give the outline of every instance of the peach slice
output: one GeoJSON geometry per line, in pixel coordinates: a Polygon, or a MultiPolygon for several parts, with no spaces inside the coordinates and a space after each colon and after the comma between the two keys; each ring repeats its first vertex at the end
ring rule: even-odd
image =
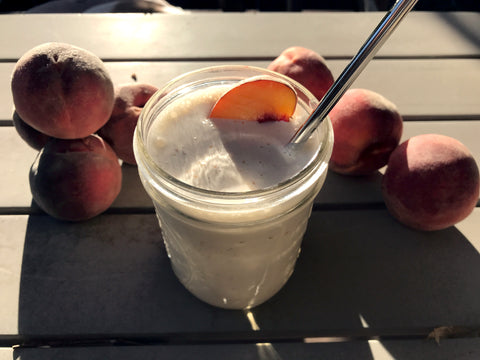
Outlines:
{"type": "Polygon", "coordinates": [[[295,90],[287,83],[270,77],[262,76],[256,76],[241,81],[235,86],[230,89],[218,99],[211,111],[210,118],[229,119],[253,121],[263,122],[270,121],[289,121],[295,110],[297,98],[295,90]]]}

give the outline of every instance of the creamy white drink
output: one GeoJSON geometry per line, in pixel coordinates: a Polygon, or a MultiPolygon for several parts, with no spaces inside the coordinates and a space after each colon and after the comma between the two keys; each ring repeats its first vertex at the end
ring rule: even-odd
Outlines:
{"type": "MultiPolygon", "coordinates": [[[[314,97],[297,85],[296,91],[300,93],[298,106],[290,121],[275,121],[263,122],[228,119],[210,119],[208,116],[217,99],[238,81],[238,74],[245,77],[266,73],[266,70],[243,67],[223,67],[228,74],[235,73],[234,77],[225,79],[218,70],[202,70],[205,81],[188,87],[188,76],[174,82],[149,102],[142,113],[134,140],[134,147],[141,179],[155,206],[166,248],[176,275],[186,288],[203,301],[223,308],[246,309],[266,301],[284,285],[293,271],[314,199],[324,180],[332,145],[331,127],[328,121],[307,143],[287,148],[288,141],[316,103],[314,97]]],[[[198,78],[198,71],[191,76],[198,78]]]]}
{"type": "Polygon", "coordinates": [[[318,150],[319,143],[313,139],[302,145],[293,147],[286,146],[289,140],[304,121],[306,116],[305,111],[299,107],[293,117],[288,121],[272,121],[264,122],[230,119],[212,119],[208,117],[212,108],[221,95],[234,85],[218,85],[199,89],[177,99],[167,106],[152,123],[147,140],[147,148],[155,163],[175,178],[190,185],[209,190],[225,192],[242,192],[271,187],[294,176],[312,160],[318,150]]]}

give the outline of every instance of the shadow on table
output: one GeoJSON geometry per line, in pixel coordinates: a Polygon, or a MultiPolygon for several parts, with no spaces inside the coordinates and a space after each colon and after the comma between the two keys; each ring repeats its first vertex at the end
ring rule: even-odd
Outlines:
{"type": "Polygon", "coordinates": [[[329,170],[323,186],[315,200],[314,210],[326,210],[352,208],[362,208],[383,207],[384,205],[381,190],[381,186],[382,174],[378,171],[373,174],[366,176],[351,176],[341,175],[329,170]]]}
{"type": "MultiPolygon", "coordinates": [[[[299,332],[314,335],[328,330],[333,332],[347,330],[352,333],[366,326],[376,329],[410,329],[448,325],[478,326],[480,309],[480,256],[464,235],[455,228],[429,233],[410,230],[394,221],[383,208],[361,211],[337,209],[313,211],[295,272],[284,288],[268,302],[251,311],[260,329],[278,334],[299,332]]],[[[83,223],[68,223],[57,221],[46,215],[30,215],[25,240],[20,289],[18,329],[25,336],[48,335],[80,335],[153,334],[166,341],[179,334],[198,334],[202,336],[249,331],[251,326],[244,313],[213,308],[197,300],[182,287],[174,276],[164,249],[155,214],[123,215],[103,215],[83,223]]],[[[365,341],[333,344],[273,344],[267,352],[253,345],[241,347],[259,359],[315,359],[321,354],[340,351],[339,359],[373,359],[370,347],[365,341]]],[[[405,347],[389,342],[386,348],[396,360],[413,359],[405,347]]],[[[36,357],[25,351],[22,355],[23,360],[36,357]]],[[[205,349],[207,359],[213,353],[205,349]]]]}
{"type": "MultiPolygon", "coordinates": [[[[81,336],[83,340],[100,336],[103,340],[105,335],[136,335],[155,336],[154,341],[166,343],[180,334],[200,334],[207,340],[209,335],[240,332],[251,332],[252,327],[244,312],[218,309],[205,304],[190,295],[176,279],[171,269],[160,235],[155,215],[102,215],[84,223],[67,223],[58,221],[46,215],[38,214],[29,217],[25,241],[21,276],[18,325],[19,333],[28,336],[81,336]]],[[[305,346],[301,342],[289,344],[253,344],[231,345],[230,349],[238,348],[236,355],[229,356],[232,360],[246,357],[268,360],[291,359],[300,354],[303,359],[313,359],[319,354],[318,345],[305,346]]],[[[47,359],[64,358],[81,359],[86,353],[92,358],[109,358],[122,359],[114,349],[98,349],[86,350],[65,348],[39,352],[26,349],[16,349],[14,356],[24,359],[47,359]]],[[[357,359],[372,359],[367,345],[358,343],[354,345],[329,344],[321,347],[320,354],[336,353],[341,348],[346,360],[358,355],[357,359]]],[[[162,353],[165,359],[182,359],[179,353],[190,354],[191,346],[167,346],[162,353]]],[[[216,358],[230,347],[226,346],[202,346],[202,358],[216,358]]],[[[261,329],[281,332],[290,328],[289,324],[274,323],[261,329]]],[[[135,347],[144,358],[158,358],[158,353],[142,347],[135,347]]],[[[342,320],[342,325],[348,328],[359,325],[358,318],[353,315],[342,320]]],[[[339,313],[330,313],[329,325],[333,324],[339,313]]],[[[287,296],[284,300],[288,307],[295,297],[287,296]]]]}
{"type": "MultiPolygon", "coordinates": [[[[435,232],[423,232],[411,230],[397,223],[384,209],[360,211],[343,210],[333,211],[318,211],[313,213],[296,269],[291,279],[278,295],[268,303],[253,310],[256,320],[265,327],[291,327],[296,325],[303,330],[343,329],[357,320],[357,329],[363,328],[410,331],[441,326],[461,326],[478,328],[480,321],[480,255],[465,236],[455,227],[435,232]]],[[[412,353],[406,346],[390,341],[385,347],[395,360],[412,360],[412,353]]],[[[432,339],[428,345],[437,347],[432,339]]],[[[446,350],[438,347],[438,352],[446,350]]],[[[422,359],[422,352],[417,357],[422,359]]]]}
{"type": "MultiPolygon", "coordinates": [[[[460,18],[458,14],[447,12],[438,12],[436,15],[442,19],[447,23],[453,28],[463,35],[463,37],[467,39],[474,45],[478,48],[480,48],[480,38],[478,35],[478,21],[480,17],[478,13],[476,17],[472,17],[470,23],[467,22],[467,18],[464,17],[460,18]]],[[[477,2],[478,11],[480,11],[480,3],[477,2]]]]}
{"type": "Polygon", "coordinates": [[[233,329],[247,329],[247,322],[242,313],[227,312],[218,319],[218,311],[190,296],[178,282],[171,269],[162,241],[156,216],[152,214],[122,215],[102,215],[86,222],[74,223],[61,222],[45,215],[30,215],[26,234],[21,275],[18,324],[20,333],[27,335],[101,334],[164,333],[206,331],[231,325],[233,329]]]}

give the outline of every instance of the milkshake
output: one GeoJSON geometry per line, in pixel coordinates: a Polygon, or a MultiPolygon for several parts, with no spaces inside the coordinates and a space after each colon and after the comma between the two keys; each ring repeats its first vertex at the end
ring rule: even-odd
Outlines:
{"type": "Polygon", "coordinates": [[[141,114],[134,138],[134,149],[141,180],[155,207],[166,248],[176,275],[182,284],[194,295],[211,305],[234,309],[247,309],[266,301],[282,288],[292,273],[311,211],[313,200],[323,184],[333,143],[330,121],[325,121],[309,140],[299,145],[287,145],[289,140],[319,102],[304,88],[290,79],[263,69],[241,66],[224,66],[204,69],[187,74],[172,81],[150,99],[141,114]],[[253,121],[209,118],[209,114],[219,98],[241,80],[261,75],[271,77],[290,84],[297,94],[297,104],[294,114],[286,121],[253,121]]]}

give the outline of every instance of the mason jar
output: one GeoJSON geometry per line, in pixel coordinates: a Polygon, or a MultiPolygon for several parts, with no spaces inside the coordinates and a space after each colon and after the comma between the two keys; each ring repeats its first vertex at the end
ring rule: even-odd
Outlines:
{"type": "Polygon", "coordinates": [[[330,121],[323,121],[309,140],[316,144],[311,160],[302,170],[287,179],[268,187],[249,191],[225,192],[195,187],[176,178],[156,163],[147,144],[152,125],[161,112],[174,100],[181,98],[198,89],[220,84],[233,84],[243,79],[258,75],[268,75],[290,84],[297,93],[297,104],[307,115],[318,105],[318,100],[303,86],[287,77],[264,69],[247,66],[215,66],[194,71],[174,79],[152,96],[141,112],[134,137],[134,151],[142,184],[153,202],[168,256],[175,274],[184,287],[201,300],[217,307],[233,309],[247,309],[265,302],[282,288],[293,272],[311,211],[313,202],[324,182],[333,144],[333,133],[330,121]]]}

